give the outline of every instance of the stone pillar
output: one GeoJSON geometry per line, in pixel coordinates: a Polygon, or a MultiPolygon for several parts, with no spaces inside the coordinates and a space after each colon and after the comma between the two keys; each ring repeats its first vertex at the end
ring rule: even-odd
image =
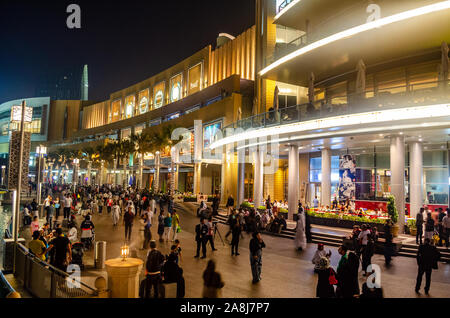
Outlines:
{"type": "Polygon", "coordinates": [[[288,194],[288,218],[293,221],[294,212],[298,210],[299,190],[299,149],[297,145],[290,145],[289,150],[289,159],[288,194]]]}
{"type": "Polygon", "coordinates": [[[116,259],[110,259],[105,262],[106,268],[108,275],[108,288],[110,291],[110,298],[138,298],[139,294],[140,274],[143,267],[143,260],[132,258],[127,259],[124,261],[120,258],[116,259]]]}
{"type": "Polygon", "coordinates": [[[418,142],[412,142],[410,145],[410,191],[409,195],[410,201],[410,215],[415,216],[423,205],[423,158],[422,143],[418,142]]]}
{"type": "Polygon", "coordinates": [[[244,187],[245,189],[245,149],[242,149],[238,151],[238,175],[237,196],[237,207],[241,207],[239,206],[244,202],[245,196],[244,187]]]}
{"type": "Polygon", "coordinates": [[[391,193],[395,198],[396,206],[399,216],[398,223],[399,229],[399,233],[404,233],[405,215],[405,183],[404,179],[405,163],[405,150],[404,137],[400,136],[391,136],[390,155],[391,184],[391,193]]]}
{"type": "Polygon", "coordinates": [[[324,206],[331,206],[331,150],[326,148],[322,150],[322,169],[321,192],[321,205],[324,206]]]}
{"type": "Polygon", "coordinates": [[[98,181],[99,186],[102,186],[103,185],[104,171],[104,162],[102,159],[101,163],[100,172],[99,176],[98,181]]]}
{"type": "Polygon", "coordinates": [[[264,161],[263,152],[262,152],[258,150],[253,153],[254,171],[254,181],[253,200],[255,208],[256,208],[262,204],[263,196],[263,185],[264,161]]]}

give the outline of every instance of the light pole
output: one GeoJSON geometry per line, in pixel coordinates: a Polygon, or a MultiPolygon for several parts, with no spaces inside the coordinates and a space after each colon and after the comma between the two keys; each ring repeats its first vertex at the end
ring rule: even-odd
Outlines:
{"type": "Polygon", "coordinates": [[[41,177],[42,173],[43,161],[44,156],[47,152],[47,147],[41,145],[36,148],[36,152],[39,156],[38,155],[38,160],[37,179],[37,190],[36,188],[37,194],[37,201],[38,207],[41,203],[41,190],[42,192],[41,185],[41,177]]]}
{"type": "Polygon", "coordinates": [[[1,184],[4,185],[5,185],[5,175],[6,167],[7,166],[3,165],[1,166],[2,170],[1,176],[2,180],[1,184]]]}

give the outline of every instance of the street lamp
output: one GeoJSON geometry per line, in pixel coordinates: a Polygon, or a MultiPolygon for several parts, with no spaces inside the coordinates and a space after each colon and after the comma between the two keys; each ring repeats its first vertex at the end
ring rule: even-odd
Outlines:
{"type": "Polygon", "coordinates": [[[41,190],[42,192],[41,185],[41,179],[42,171],[44,156],[47,152],[47,147],[41,145],[36,148],[36,152],[39,156],[38,157],[38,161],[37,180],[37,204],[40,205],[41,203],[41,190]]]}

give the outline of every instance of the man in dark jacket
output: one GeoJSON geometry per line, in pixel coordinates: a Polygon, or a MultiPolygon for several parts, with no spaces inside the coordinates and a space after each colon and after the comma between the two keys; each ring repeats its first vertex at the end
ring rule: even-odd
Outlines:
{"type": "Polygon", "coordinates": [[[226,206],[227,210],[227,215],[230,215],[234,207],[234,200],[231,194],[228,198],[226,206]]]}
{"type": "Polygon", "coordinates": [[[202,254],[203,254],[202,258],[206,258],[206,246],[208,231],[208,227],[206,226],[204,218],[201,218],[199,224],[197,224],[195,229],[196,235],[195,239],[197,243],[197,252],[195,258],[199,258],[200,248],[201,246],[202,250],[202,254]]]}
{"type": "Polygon", "coordinates": [[[213,216],[218,215],[218,211],[220,200],[219,194],[216,194],[213,199],[212,204],[213,216]]]}
{"type": "Polygon", "coordinates": [[[420,245],[418,251],[417,255],[418,273],[415,290],[418,295],[421,287],[423,275],[425,272],[426,278],[425,292],[428,296],[430,288],[432,269],[437,269],[437,264],[440,258],[440,254],[436,247],[432,245],[430,239],[426,238],[423,245],[420,245]]]}
{"type": "Polygon", "coordinates": [[[416,216],[416,226],[417,230],[416,237],[416,244],[421,245],[422,243],[423,231],[424,215],[423,217],[424,209],[422,206],[416,216]]]}
{"type": "Polygon", "coordinates": [[[265,248],[265,244],[263,240],[262,239],[261,234],[257,232],[253,232],[253,237],[250,242],[249,249],[250,247],[250,260],[253,279],[253,284],[257,283],[261,280],[262,258],[262,248],[265,248]]]}
{"type": "Polygon", "coordinates": [[[142,298],[149,298],[151,292],[152,286],[154,291],[154,298],[158,298],[160,292],[160,288],[162,281],[161,269],[163,265],[165,258],[161,252],[156,249],[156,243],[153,239],[150,243],[150,247],[151,249],[148,254],[147,258],[146,267],[146,278],[145,283],[146,281],[145,296],[142,298]]]}

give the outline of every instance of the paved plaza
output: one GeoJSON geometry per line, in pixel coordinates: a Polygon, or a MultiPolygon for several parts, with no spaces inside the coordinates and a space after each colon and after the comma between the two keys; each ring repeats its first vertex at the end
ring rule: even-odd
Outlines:
{"type": "MultiPolygon", "coordinates": [[[[225,286],[222,291],[222,297],[229,298],[315,298],[317,278],[313,271],[311,260],[316,248],[316,244],[309,244],[305,252],[296,252],[293,240],[267,235],[262,236],[267,246],[263,252],[263,260],[262,279],[260,283],[255,285],[251,283],[251,271],[249,261],[249,244],[250,236],[246,232],[240,243],[240,256],[231,256],[231,249],[224,237],[228,229],[227,226],[219,224],[219,230],[224,240],[224,246],[217,234],[215,242],[218,251],[212,252],[209,244],[207,250],[207,259],[198,259],[194,258],[196,246],[195,241],[195,229],[198,219],[195,215],[194,204],[176,204],[180,216],[182,231],[178,236],[183,250],[180,265],[183,269],[186,282],[186,298],[197,298],[202,296],[203,281],[202,274],[206,266],[208,259],[213,258],[217,264],[217,270],[221,273],[225,286]]],[[[381,282],[385,297],[392,298],[402,298],[425,297],[416,295],[414,289],[417,270],[416,260],[412,258],[398,257],[394,258],[393,265],[389,268],[384,267],[384,257],[376,254],[372,259],[374,264],[380,265],[382,272],[381,282]]],[[[122,224],[114,228],[109,214],[94,215],[93,219],[96,229],[96,241],[107,241],[107,259],[120,257],[120,248],[124,241],[124,228],[122,224]]],[[[433,271],[430,297],[450,297],[450,265],[439,262],[439,270],[433,271]]],[[[96,277],[101,276],[107,277],[106,271],[99,271],[94,268],[93,251],[85,253],[84,261],[86,268],[82,275],[82,280],[93,287],[96,277]]],[[[143,239],[143,226],[137,217],[133,229],[130,249],[136,251],[138,257],[145,261],[147,250],[141,250],[143,239]]],[[[337,248],[331,247],[325,247],[332,251],[331,264],[335,269],[339,259],[337,248]]],[[[157,242],[158,248],[164,253],[168,254],[172,243],[161,243],[157,242]]],[[[157,217],[153,219],[152,239],[158,238],[156,231],[157,217]]],[[[364,283],[365,279],[360,272],[360,285],[364,283]]],[[[76,222],[81,223],[82,218],[78,217],[76,222]]],[[[145,277],[143,272],[141,278],[145,277]]]]}

